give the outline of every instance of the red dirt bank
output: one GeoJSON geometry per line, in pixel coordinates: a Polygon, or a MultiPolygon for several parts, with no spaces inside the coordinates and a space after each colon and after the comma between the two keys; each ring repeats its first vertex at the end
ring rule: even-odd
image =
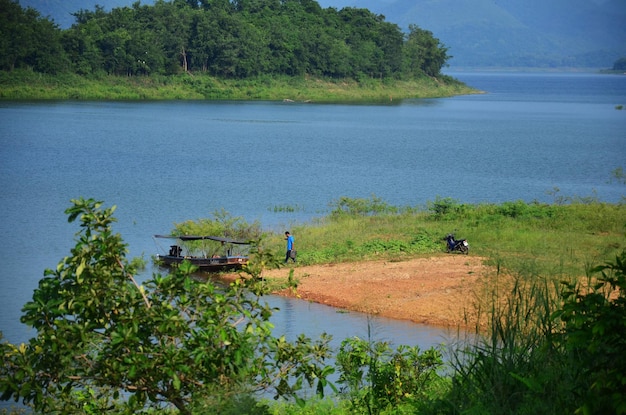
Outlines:
{"type": "MultiPolygon", "coordinates": [[[[420,258],[397,262],[391,262],[382,260],[310,266],[289,265],[279,270],[268,270],[264,272],[264,279],[278,281],[287,279],[290,269],[294,268],[294,277],[298,284],[295,292],[291,289],[286,289],[276,293],[280,295],[295,296],[303,299],[344,309],[368,313],[396,319],[410,320],[414,322],[438,326],[474,328],[476,323],[476,304],[482,297],[484,285],[489,269],[483,264],[484,258],[460,255],[439,255],[428,258],[420,258]]],[[[234,279],[237,275],[230,275],[225,279],[234,279]]]]}

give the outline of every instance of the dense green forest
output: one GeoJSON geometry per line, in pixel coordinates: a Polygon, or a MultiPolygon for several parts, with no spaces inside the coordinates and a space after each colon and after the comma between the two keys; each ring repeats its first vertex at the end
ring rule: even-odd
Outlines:
{"type": "Polygon", "coordinates": [[[437,77],[448,59],[447,49],[431,32],[412,25],[408,33],[402,32],[398,25],[385,21],[384,17],[361,8],[323,9],[315,0],[157,0],[154,5],[143,5],[138,1],[130,7],[116,8],[108,12],[99,6],[92,10],[80,10],[75,12],[76,23],[66,31],[31,8],[23,8],[15,0],[0,0],[0,70],[26,69],[47,74],[72,73],[84,76],[108,74],[117,76],[170,75],[180,73],[202,73],[226,79],[240,79],[263,75],[276,75],[363,79],[414,79],[425,76],[437,77]]]}

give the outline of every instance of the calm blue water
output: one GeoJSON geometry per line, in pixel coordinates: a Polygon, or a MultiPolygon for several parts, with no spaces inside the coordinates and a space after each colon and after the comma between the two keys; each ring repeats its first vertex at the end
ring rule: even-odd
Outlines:
{"type": "MultiPolygon", "coordinates": [[[[614,203],[626,193],[623,185],[608,182],[614,169],[626,166],[626,110],[618,111],[616,105],[626,105],[626,76],[579,74],[497,74],[461,73],[453,75],[488,94],[441,99],[409,100],[381,105],[330,105],[258,102],[0,102],[0,183],[2,187],[0,229],[5,241],[0,288],[0,329],[11,343],[23,341],[31,334],[19,322],[21,306],[30,299],[44,269],[54,267],[73,245],[74,224],[68,224],[64,212],[71,198],[92,197],[117,205],[118,230],[129,245],[131,256],[151,256],[157,249],[150,235],[169,232],[174,222],[207,217],[222,209],[251,221],[258,219],[268,229],[281,230],[293,223],[308,220],[328,212],[328,204],[340,197],[364,197],[377,196],[394,205],[421,206],[439,196],[470,202],[518,200],[553,200],[546,192],[558,187],[563,196],[595,196],[614,203]],[[300,211],[290,214],[274,214],[273,207],[298,206],[300,211]]],[[[355,313],[341,314],[327,307],[270,297],[283,311],[276,316],[278,328],[291,335],[326,330],[339,339],[367,331],[366,317],[355,313]],[[325,324],[345,319],[345,324],[325,324]]],[[[412,324],[380,320],[381,337],[401,343],[417,343],[425,347],[441,341],[442,332],[412,324]]]]}

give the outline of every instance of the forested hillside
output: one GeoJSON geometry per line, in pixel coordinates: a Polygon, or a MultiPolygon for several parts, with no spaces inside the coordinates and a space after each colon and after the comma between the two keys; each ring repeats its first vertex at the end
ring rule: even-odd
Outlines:
{"type": "Polygon", "coordinates": [[[75,12],[76,23],[67,29],[62,29],[30,7],[25,9],[13,0],[0,0],[0,69],[6,71],[22,67],[45,73],[107,74],[129,76],[157,74],[204,73],[223,78],[239,79],[261,75],[314,76],[336,78],[396,78],[411,79],[424,76],[437,77],[448,59],[447,50],[431,32],[412,25],[406,34],[395,24],[386,22],[384,17],[359,8],[323,9],[315,0],[253,0],[157,1],[151,6],[136,2],[130,7],[117,8],[107,11],[100,7],[75,12]]]}

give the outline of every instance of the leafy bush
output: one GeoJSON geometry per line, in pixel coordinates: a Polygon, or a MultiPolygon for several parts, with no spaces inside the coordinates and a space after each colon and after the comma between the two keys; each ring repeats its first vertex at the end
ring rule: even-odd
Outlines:
{"type": "Polygon", "coordinates": [[[437,197],[435,201],[427,203],[427,211],[429,211],[433,219],[437,220],[448,219],[452,219],[460,216],[465,212],[467,207],[456,200],[451,198],[443,198],[437,197]]]}
{"type": "Polygon", "coordinates": [[[331,217],[340,217],[345,215],[352,216],[362,216],[397,213],[398,209],[388,204],[381,199],[373,195],[370,199],[342,197],[330,204],[332,210],[330,214],[331,217]]]}
{"type": "Polygon", "coordinates": [[[562,341],[570,357],[576,362],[579,381],[576,385],[576,392],[582,396],[582,405],[576,410],[585,414],[626,414],[626,338],[624,334],[626,330],[626,249],[613,261],[591,269],[591,274],[600,274],[595,283],[592,279],[584,286],[580,284],[566,283],[566,289],[563,294],[564,304],[563,308],[555,314],[555,318],[560,318],[566,323],[562,334],[562,341]]]}
{"type": "Polygon", "coordinates": [[[394,350],[385,342],[375,342],[354,337],[343,340],[337,355],[337,366],[340,373],[339,384],[345,385],[344,393],[349,397],[353,410],[358,413],[376,414],[388,408],[394,408],[406,401],[417,401],[425,397],[425,392],[431,384],[440,378],[436,371],[444,365],[440,353],[435,347],[423,352],[417,346],[413,347],[401,345],[394,350]]]}
{"type": "Polygon", "coordinates": [[[402,253],[413,254],[432,253],[440,250],[441,244],[435,241],[440,238],[433,237],[424,233],[419,233],[409,242],[392,239],[390,240],[374,239],[367,241],[358,248],[362,255],[381,254],[397,254],[402,253]]]}
{"type": "Polygon", "coordinates": [[[329,337],[325,335],[315,342],[301,335],[294,344],[272,336],[270,319],[273,310],[258,301],[265,291],[259,274],[271,254],[263,252],[263,258],[251,258],[250,278],[237,281],[226,288],[192,278],[195,267],[186,261],[167,276],[155,275],[140,286],[134,278],[134,265],[125,259],[126,246],[119,235],[112,232],[114,207],[102,210],[102,202],[80,198],[67,211],[70,223],[80,218],[81,226],[75,248],[53,269],[48,269],[30,301],[24,306],[22,321],[36,330],[36,337],[19,346],[1,343],[4,364],[0,368],[0,391],[2,399],[21,399],[41,412],[74,413],[86,399],[93,397],[91,405],[108,406],[112,403],[124,404],[126,412],[137,412],[147,407],[161,408],[164,403],[172,404],[182,414],[187,414],[200,402],[211,402],[210,398],[221,397],[222,402],[262,389],[274,389],[276,397],[295,397],[305,383],[323,393],[327,377],[333,369],[323,363],[330,356],[329,337]]]}
{"type": "Polygon", "coordinates": [[[212,218],[205,218],[194,221],[189,220],[181,223],[175,224],[173,235],[204,235],[221,236],[233,239],[248,241],[259,239],[262,234],[260,222],[256,221],[250,224],[245,221],[242,217],[234,217],[228,212],[222,210],[213,212],[212,218]]]}
{"type": "Polygon", "coordinates": [[[497,209],[497,213],[503,216],[513,218],[518,218],[522,217],[529,218],[533,217],[536,218],[548,218],[554,215],[554,209],[551,205],[543,205],[536,203],[526,203],[520,200],[513,202],[503,202],[497,209]]]}

